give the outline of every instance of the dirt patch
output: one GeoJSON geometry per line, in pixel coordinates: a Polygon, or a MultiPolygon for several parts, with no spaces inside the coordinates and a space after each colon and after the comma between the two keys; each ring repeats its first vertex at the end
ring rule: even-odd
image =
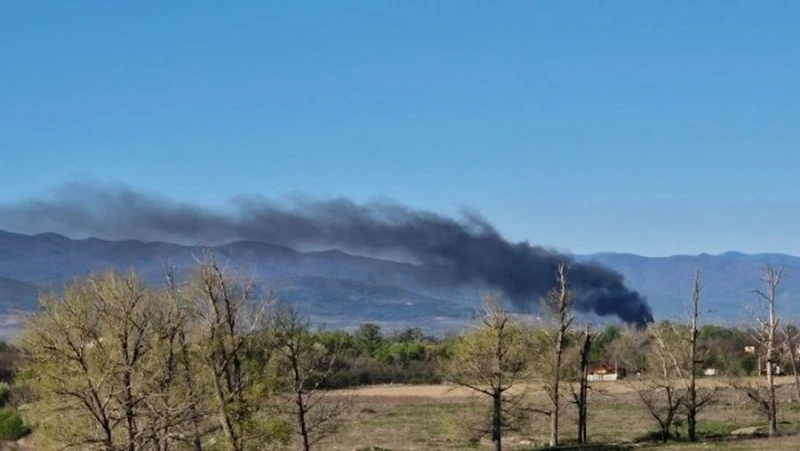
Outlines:
{"type": "Polygon", "coordinates": [[[735,430],[731,432],[731,435],[736,436],[741,436],[754,435],[759,431],[760,427],[756,426],[751,426],[753,427],[746,427],[738,429],[735,430]]]}
{"type": "Polygon", "coordinates": [[[350,390],[342,390],[337,392],[344,395],[350,395],[362,397],[401,397],[406,398],[410,397],[433,398],[459,398],[472,396],[474,392],[465,388],[442,384],[443,385],[387,385],[362,387],[350,390]]]}

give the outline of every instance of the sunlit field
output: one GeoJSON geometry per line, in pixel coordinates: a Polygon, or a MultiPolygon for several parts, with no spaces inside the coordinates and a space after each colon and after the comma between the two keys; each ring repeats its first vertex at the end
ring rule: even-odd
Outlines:
{"type": "MultiPolygon", "coordinates": [[[[435,385],[416,386],[375,386],[339,392],[337,396],[350,396],[353,403],[341,433],[323,444],[322,448],[336,450],[439,450],[490,449],[492,444],[486,439],[477,439],[476,432],[487,417],[488,407],[486,400],[464,389],[435,385]]],[[[779,418],[782,437],[772,439],[754,438],[753,434],[731,435],[735,430],[757,426],[756,435],[766,422],[746,395],[729,387],[720,379],[702,379],[701,386],[720,386],[718,397],[701,412],[698,430],[700,441],[694,445],[677,440],[661,446],[652,437],[658,428],[630,385],[625,381],[593,383],[589,413],[589,440],[597,445],[596,449],[649,449],[732,449],[773,450],[800,449],[800,440],[794,436],[800,428],[800,404],[791,402],[791,378],[781,378],[779,392],[779,418]]],[[[524,450],[546,448],[548,433],[548,417],[533,412],[525,425],[517,431],[510,431],[504,438],[504,449],[524,450]]],[[[574,442],[576,410],[569,404],[562,417],[562,436],[566,449],[574,442]]],[[[545,393],[530,389],[526,399],[534,405],[546,405],[545,393]]],[[[685,425],[681,423],[676,430],[685,438],[685,425]]]]}

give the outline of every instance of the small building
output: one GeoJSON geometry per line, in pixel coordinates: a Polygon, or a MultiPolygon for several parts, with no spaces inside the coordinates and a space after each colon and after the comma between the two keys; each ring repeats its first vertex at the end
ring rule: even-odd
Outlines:
{"type": "Polygon", "coordinates": [[[591,382],[596,381],[616,381],[624,378],[626,373],[625,368],[615,363],[600,362],[602,363],[592,363],[588,365],[588,375],[587,380],[591,382]]]}
{"type": "MultiPolygon", "coordinates": [[[[774,363],[771,365],[772,369],[772,374],[776,376],[780,376],[785,374],[784,373],[783,369],[778,363],[774,363]]],[[[759,374],[766,377],[768,369],[770,366],[768,362],[761,363],[761,359],[759,356],[759,367],[760,369],[759,374]]]]}
{"type": "Polygon", "coordinates": [[[712,377],[717,375],[717,370],[714,368],[706,368],[703,372],[704,375],[707,376],[712,377]]]}
{"type": "Polygon", "coordinates": [[[755,354],[755,350],[756,350],[755,346],[751,345],[749,345],[744,347],[744,352],[747,354],[755,354]]]}

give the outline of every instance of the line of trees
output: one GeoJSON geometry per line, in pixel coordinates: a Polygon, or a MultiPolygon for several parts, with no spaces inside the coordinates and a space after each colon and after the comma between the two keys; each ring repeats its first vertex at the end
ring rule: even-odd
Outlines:
{"type": "Polygon", "coordinates": [[[726,379],[729,385],[742,391],[759,406],[767,421],[769,436],[777,434],[777,409],[774,374],[777,368],[788,360],[795,372],[796,390],[800,400],[800,377],[797,373],[797,327],[781,327],[776,312],[778,287],[783,275],[783,268],[766,267],[763,279],[764,288],[753,291],[761,305],[754,312],[754,326],[748,329],[727,328],[699,323],[702,315],[701,296],[703,285],[700,273],[696,273],[692,286],[688,319],[683,323],[664,321],[643,329],[611,327],[594,334],[587,324],[580,330],[573,330],[572,296],[569,287],[567,266],[560,266],[555,276],[556,286],[541,302],[546,321],[542,324],[527,324],[505,311],[497,297],[486,297],[477,328],[460,336],[443,370],[446,380],[491,398],[492,413],[489,431],[496,451],[501,450],[503,432],[517,430],[527,414],[543,414],[550,418],[550,446],[559,446],[559,420],[562,404],[562,381],[569,381],[571,401],[578,408],[577,443],[588,443],[587,424],[589,401],[588,365],[592,361],[613,361],[623,363],[633,376],[626,379],[658,426],[658,438],[664,443],[674,436],[673,426],[680,415],[686,418],[688,440],[697,441],[698,414],[718,395],[719,388],[698,387],[697,378],[704,369],[711,368],[726,379]],[[524,393],[531,386],[541,388],[548,396],[550,406],[537,406],[524,402],[524,393]],[[765,373],[764,383],[748,381],[738,376],[765,373]],[[752,354],[745,349],[752,346],[752,354]]]}
{"type": "Polygon", "coordinates": [[[36,449],[163,450],[233,450],[283,448],[293,443],[305,451],[314,448],[326,437],[337,432],[341,418],[351,405],[347,396],[331,395],[331,389],[382,383],[440,383],[438,363],[454,339],[435,339],[414,328],[385,335],[379,326],[368,322],[352,333],[315,328],[302,312],[276,301],[270,293],[260,293],[255,284],[210,259],[179,279],[173,271],[166,271],[164,288],[147,287],[135,273],[109,272],[74,281],[60,294],[45,294],[40,299],[40,311],[31,316],[10,355],[0,362],[0,376],[15,376],[14,405],[24,404],[28,423],[35,428],[36,449]]]}
{"type": "MultiPolygon", "coordinates": [[[[12,352],[18,362],[11,404],[24,404],[39,449],[161,450],[248,449],[282,448],[293,444],[306,451],[317,447],[323,439],[337,432],[351,400],[334,389],[380,383],[454,383],[486,397],[491,412],[475,435],[490,437],[498,451],[505,432],[522,429],[534,414],[549,417],[551,446],[559,446],[561,414],[566,402],[577,407],[577,443],[589,443],[588,422],[592,391],[588,376],[590,363],[615,361],[625,365],[632,377],[626,379],[658,426],[661,441],[671,439],[676,418],[686,417],[689,440],[697,440],[697,418],[718,392],[698,385],[696,379],[705,368],[714,368],[762,408],[771,434],[777,433],[777,407],[772,370],[767,370],[764,384],[746,383],[734,377],[784,365],[796,369],[797,328],[781,324],[775,312],[783,269],[766,268],[763,288],[753,292],[764,308],[754,314],[754,327],[742,329],[702,324],[702,279],[697,272],[689,297],[690,306],[686,323],[660,322],[642,330],[610,326],[593,331],[587,323],[577,327],[567,265],[560,266],[554,277],[554,289],[542,299],[543,317],[538,321],[506,311],[500,294],[485,294],[475,327],[441,338],[427,336],[418,328],[386,334],[379,326],[368,322],[352,333],[315,328],[306,315],[256,289],[256,285],[209,260],[180,280],[168,271],[163,289],[148,288],[135,274],[108,273],[75,281],[60,294],[42,296],[40,311],[31,318],[12,352]],[[531,388],[547,393],[547,405],[536,405],[526,397],[531,388]],[[755,353],[745,352],[746,345],[754,345],[755,353]]],[[[800,376],[796,393],[800,400],[800,376]]]]}
{"type": "Polygon", "coordinates": [[[347,404],[336,401],[316,410],[323,393],[318,389],[336,370],[336,351],[340,346],[335,339],[324,343],[300,314],[288,307],[277,305],[270,296],[258,297],[253,284],[235,277],[211,261],[192,271],[186,283],[179,283],[168,273],[166,289],[149,289],[133,274],[123,275],[113,272],[76,281],[60,296],[43,296],[40,312],[30,319],[19,341],[22,356],[20,376],[34,392],[35,400],[27,405],[39,449],[163,450],[180,449],[225,449],[236,451],[284,446],[295,436],[305,451],[331,432],[347,404]]]}

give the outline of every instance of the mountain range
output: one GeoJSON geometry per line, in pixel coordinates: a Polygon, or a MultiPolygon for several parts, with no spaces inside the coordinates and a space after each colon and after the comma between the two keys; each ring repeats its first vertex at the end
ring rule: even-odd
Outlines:
{"type": "MultiPolygon", "coordinates": [[[[432,274],[447,269],[424,267],[410,263],[354,255],[338,250],[303,252],[277,245],[257,242],[239,242],[213,247],[188,246],[161,242],[111,241],[96,239],[72,239],[56,234],[27,235],[0,231],[0,332],[0,336],[13,335],[16,315],[36,309],[36,296],[43,290],[59,289],[77,277],[114,267],[121,270],[134,269],[149,284],[163,284],[165,267],[185,268],[198,264],[206,254],[212,253],[257,282],[263,290],[270,290],[279,298],[309,313],[313,321],[323,323],[332,328],[351,328],[362,322],[371,321],[392,328],[419,326],[436,333],[459,328],[474,315],[479,292],[487,287],[478,284],[444,287],[431,284],[432,274]]],[[[800,305],[794,301],[800,294],[800,258],[782,254],[747,254],[729,252],[719,255],[683,255],[667,257],[647,257],[629,254],[607,253],[575,256],[576,260],[597,262],[623,274],[628,284],[647,297],[657,319],[676,319],[684,316],[691,292],[691,280],[696,269],[701,271],[704,283],[702,302],[708,320],[731,323],[746,321],[750,316],[747,307],[756,300],[752,292],[759,285],[761,272],[766,264],[785,265],[786,275],[780,289],[779,303],[783,314],[793,316],[800,314],[800,305]]]]}

